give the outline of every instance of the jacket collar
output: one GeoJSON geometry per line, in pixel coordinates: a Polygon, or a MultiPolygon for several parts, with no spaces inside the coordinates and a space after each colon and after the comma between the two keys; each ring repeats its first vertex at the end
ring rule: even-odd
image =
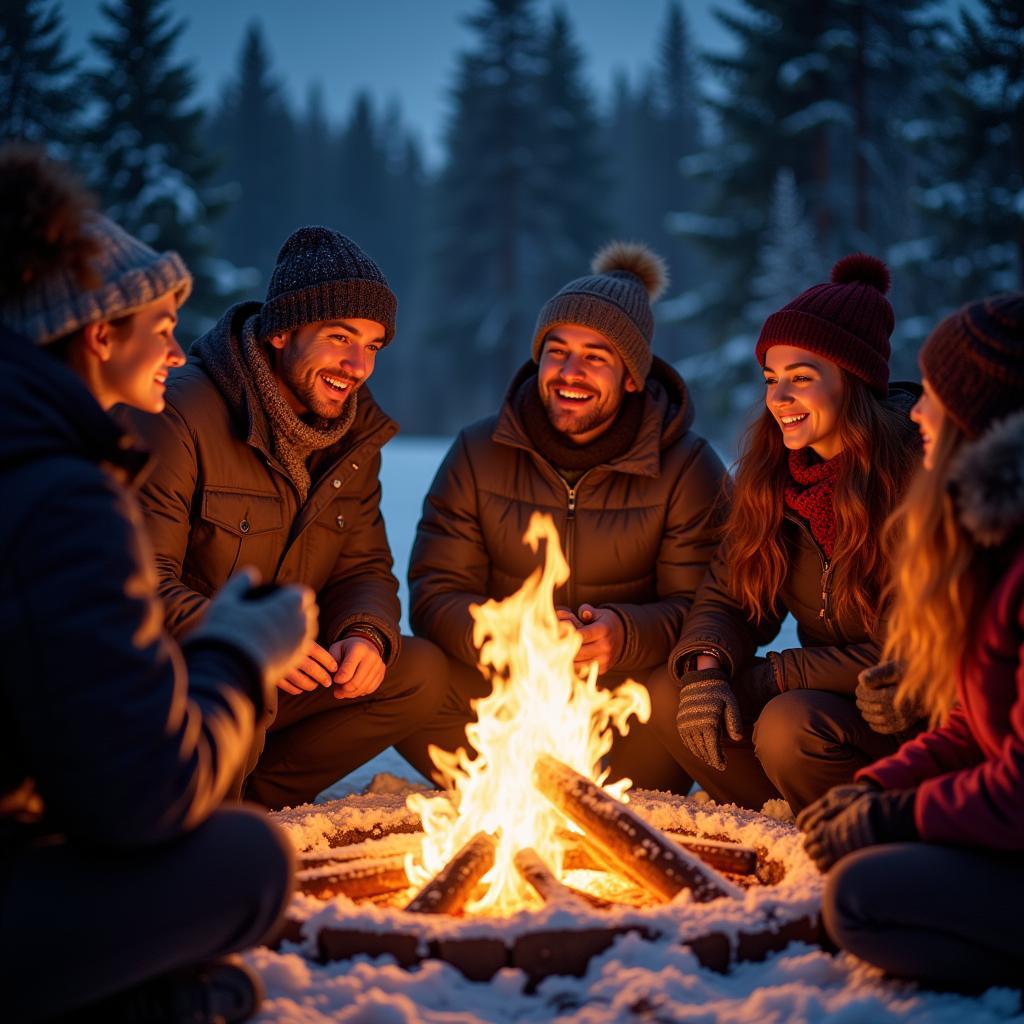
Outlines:
{"type": "Polygon", "coordinates": [[[951,467],[950,484],[962,524],[980,545],[990,547],[1001,545],[1024,530],[1024,409],[992,424],[978,439],[961,446],[951,467]]]}
{"type": "MultiPolygon", "coordinates": [[[[693,422],[694,410],[684,381],[674,369],[658,357],[654,358],[645,391],[645,408],[635,443],[627,452],[607,463],[605,467],[620,472],[641,476],[656,476],[660,473],[661,451],[688,430],[693,422]]],[[[537,364],[530,360],[519,369],[507,392],[492,437],[493,441],[534,452],[534,448],[512,400],[517,390],[526,379],[537,376],[537,364]]]]}

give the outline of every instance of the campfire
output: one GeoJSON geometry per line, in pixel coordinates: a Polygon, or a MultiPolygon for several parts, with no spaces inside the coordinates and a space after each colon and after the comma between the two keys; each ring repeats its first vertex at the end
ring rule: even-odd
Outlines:
{"type": "MultiPolygon", "coordinates": [[[[598,686],[596,663],[581,670],[574,662],[581,643],[577,632],[555,614],[554,594],[570,573],[551,518],[534,513],[524,540],[544,560],[516,594],[472,608],[481,668],[490,676],[493,691],[474,705],[479,720],[467,727],[467,746],[453,752],[430,749],[446,783],[444,794],[415,793],[407,798],[405,813],[367,829],[325,830],[326,845],[302,852],[299,885],[302,895],[319,900],[346,897],[327,924],[318,913],[305,923],[315,931],[320,960],[386,951],[410,966],[429,954],[449,960],[471,977],[489,977],[504,965],[522,966],[534,979],[553,972],[578,973],[592,956],[625,931],[660,932],[680,906],[742,906],[753,887],[779,882],[785,870],[762,849],[690,827],[660,828],[629,804],[629,779],[609,784],[602,761],[611,748],[614,731],[626,733],[632,719],[647,721],[651,705],[645,688],[632,680],[611,691],[598,686]],[[521,935],[524,915],[548,922],[521,935]],[[457,922],[476,922],[472,937],[459,937],[457,922]],[[346,909],[347,900],[368,910],[346,909]],[[490,920],[491,932],[478,930],[490,920]]],[[[814,932],[813,914],[785,920],[775,906],[751,907],[747,916],[759,920],[762,932],[745,938],[750,956],[814,932]]],[[[686,940],[704,961],[721,967],[743,949],[717,931],[686,940]]]]}

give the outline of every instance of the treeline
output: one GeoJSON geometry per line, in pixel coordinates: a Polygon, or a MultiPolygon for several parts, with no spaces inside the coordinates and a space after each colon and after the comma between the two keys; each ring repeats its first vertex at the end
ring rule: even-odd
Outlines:
{"type": "Polygon", "coordinates": [[[368,82],[339,124],[331,120],[315,87],[297,110],[290,104],[258,23],[245,28],[234,71],[208,110],[196,100],[195,72],[176,53],[183,27],[166,0],[109,0],[88,54],[70,54],[55,0],[0,3],[0,136],[41,140],[80,167],[113,216],[147,241],[182,252],[198,279],[181,335],[187,342],[237,297],[259,297],[281,241],[295,226],[321,221],[351,235],[382,264],[400,299],[399,339],[380,361],[374,389],[408,431],[446,432],[494,409],[527,348],[537,308],[554,289],[586,269],[592,250],[613,234],[646,240],[668,259],[675,283],[659,306],[657,352],[679,364],[698,389],[702,412],[728,427],[757,394],[750,361],[753,336],[765,314],[824,276],[835,257],[857,248],[877,253],[893,267],[898,372],[913,373],[912,352],[937,316],[969,297],[1024,286],[1024,10],[1019,3],[982,0],[950,21],[938,0],[752,0],[716,13],[733,40],[726,53],[696,53],[679,0],[669,0],[647,75],[615,81],[604,103],[593,93],[570,18],[562,8],[549,14],[534,0],[481,0],[470,21],[474,42],[456,57],[442,165],[429,170],[398,105],[380,106],[368,82]]]}

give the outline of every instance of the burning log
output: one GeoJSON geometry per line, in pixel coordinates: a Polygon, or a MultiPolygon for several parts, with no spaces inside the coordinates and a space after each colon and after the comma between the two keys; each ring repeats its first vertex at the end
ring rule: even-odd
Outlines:
{"type": "Polygon", "coordinates": [[[634,811],[607,794],[592,782],[551,756],[542,754],[534,767],[534,785],[551,803],[587,833],[587,841],[600,849],[602,857],[612,860],[625,875],[661,898],[669,900],[684,888],[689,888],[698,902],[706,902],[724,896],[740,896],[740,890],[666,836],[642,820],[634,811]]]}
{"type": "Polygon", "coordinates": [[[366,899],[398,891],[409,886],[402,856],[383,857],[322,864],[299,871],[296,879],[298,889],[305,894],[321,899],[327,899],[339,895],[343,895],[353,900],[366,899]]]}
{"type": "Polygon", "coordinates": [[[479,832],[463,846],[436,876],[422,888],[405,909],[415,913],[457,913],[469,898],[476,884],[494,864],[498,841],[485,832],[479,832]]]}
{"type": "Polygon", "coordinates": [[[517,851],[513,859],[514,865],[519,873],[546,903],[581,907],[582,903],[574,891],[560,882],[533,848],[524,848],[517,851]]]}

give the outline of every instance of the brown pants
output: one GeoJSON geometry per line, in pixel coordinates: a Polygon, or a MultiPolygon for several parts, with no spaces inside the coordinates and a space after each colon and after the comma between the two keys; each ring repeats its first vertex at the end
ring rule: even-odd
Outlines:
{"type": "Polygon", "coordinates": [[[333,686],[293,695],[278,691],[278,705],[258,726],[244,785],[244,798],[273,809],[310,802],[317,794],[423,725],[436,711],[444,695],[446,665],[443,653],[428,641],[403,636],[401,651],[377,691],[363,698],[336,699],[333,686]]]}
{"type": "Polygon", "coordinates": [[[652,674],[647,685],[652,697],[652,730],[672,758],[718,803],[733,803],[759,811],[766,800],[784,797],[795,814],[833,786],[851,780],[856,770],[896,750],[899,744],[895,738],[875,733],[862,718],[852,697],[819,690],[790,690],[769,701],[754,721],[744,721],[744,738],[739,742],[723,737],[726,768],[721,771],[705,763],[685,747],[674,725],[680,685],[665,667],[652,674]]]}
{"type": "MultiPolygon", "coordinates": [[[[490,693],[491,685],[477,669],[448,657],[446,669],[448,688],[440,710],[423,728],[395,746],[404,758],[427,778],[439,784],[443,782],[427,752],[427,746],[432,743],[444,750],[453,751],[460,747],[469,748],[465,732],[466,725],[477,718],[469,703],[490,693]]],[[[610,782],[628,776],[638,788],[688,792],[693,782],[653,737],[650,725],[642,726],[633,719],[627,736],[617,735],[607,759],[611,771],[610,782]]],[[[609,673],[599,679],[601,686],[612,689],[631,677],[642,683],[646,682],[643,672],[636,674],[609,673]]]]}

